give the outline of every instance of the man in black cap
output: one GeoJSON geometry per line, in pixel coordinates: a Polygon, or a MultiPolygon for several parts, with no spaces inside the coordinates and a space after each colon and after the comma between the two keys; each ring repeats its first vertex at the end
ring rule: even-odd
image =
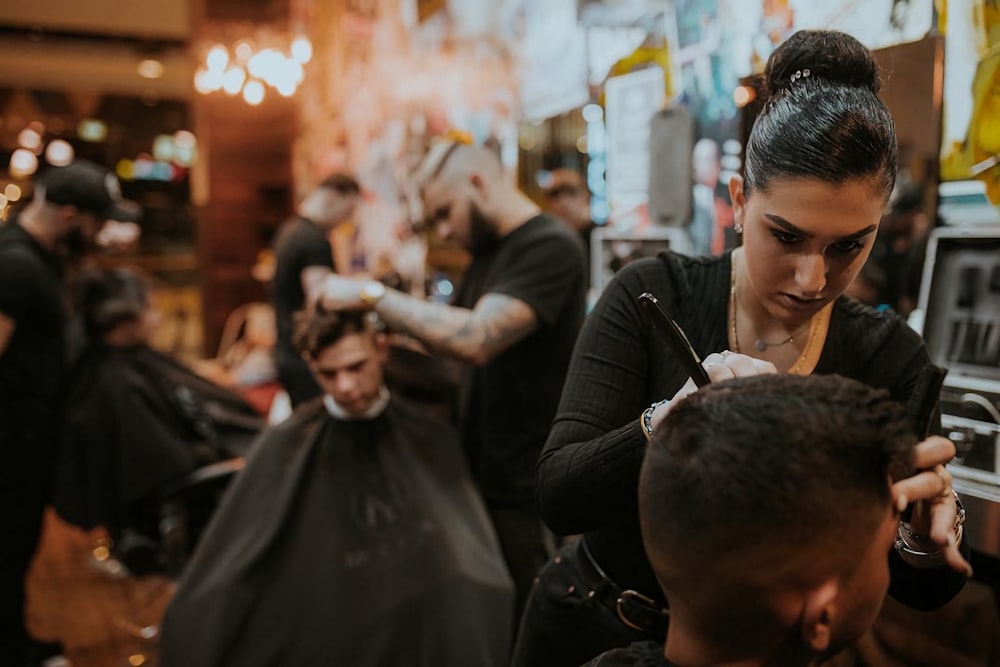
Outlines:
{"type": "Polygon", "coordinates": [[[30,562],[39,542],[44,508],[48,498],[50,475],[59,421],[59,405],[65,371],[65,351],[62,279],[65,257],[92,247],[106,219],[134,221],[139,207],[122,199],[118,181],[108,169],[80,159],[66,166],[47,169],[36,178],[33,199],[10,223],[0,227],[0,523],[7,533],[0,554],[0,664],[7,666],[36,665],[62,650],[58,642],[42,642],[29,638],[25,625],[25,582],[30,562]]]}

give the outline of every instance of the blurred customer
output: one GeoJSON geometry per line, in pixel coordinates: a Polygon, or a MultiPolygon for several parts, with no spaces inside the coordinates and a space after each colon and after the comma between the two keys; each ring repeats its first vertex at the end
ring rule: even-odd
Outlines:
{"type": "Polygon", "coordinates": [[[62,280],[65,263],[91,249],[106,219],[134,220],[136,207],[121,199],[119,182],[109,170],[81,159],[67,166],[49,168],[36,177],[33,200],[7,225],[0,227],[0,522],[6,529],[4,549],[0,550],[0,665],[40,664],[43,659],[62,652],[58,642],[40,642],[29,637],[25,625],[25,578],[40,537],[44,507],[48,499],[66,362],[66,346],[62,280]]]}
{"type": "Polygon", "coordinates": [[[432,147],[418,175],[425,211],[443,239],[452,238],[474,256],[451,305],[421,300],[374,282],[331,275],[324,283],[323,303],[332,308],[372,308],[392,331],[411,335],[431,350],[469,363],[460,391],[459,416],[462,441],[476,481],[492,517],[518,596],[518,611],[525,600],[537,572],[547,559],[554,545],[540,518],[534,495],[535,468],[554,416],[574,343],[583,318],[587,285],[584,253],[581,240],[564,225],[546,215],[509,180],[496,153],[487,149],[455,142],[445,142],[432,147]]]}
{"type": "Polygon", "coordinates": [[[558,168],[551,173],[552,179],[545,191],[545,209],[547,213],[566,223],[580,235],[585,244],[587,261],[589,267],[591,255],[591,235],[596,226],[591,216],[590,203],[591,195],[583,175],[573,169],[565,168],[558,168]]]}
{"type": "Polygon", "coordinates": [[[839,376],[770,375],[738,378],[710,385],[678,402],[657,429],[645,456],[639,484],[639,515],[644,543],[658,580],[670,602],[670,630],[665,643],[650,641],[607,652],[587,665],[606,667],[729,665],[803,667],[816,664],[854,643],[874,623],[889,587],[889,554],[897,535],[900,517],[890,484],[912,465],[916,440],[903,407],[891,400],[888,393],[839,376]]]}
{"type": "Polygon", "coordinates": [[[245,468],[231,488],[190,563],[165,617],[161,657],[164,667],[366,666],[505,666],[511,631],[511,584],[481,499],[472,489],[456,431],[423,408],[391,395],[382,380],[388,347],[386,337],[374,330],[368,313],[361,311],[325,312],[303,313],[296,330],[296,342],[323,391],[323,399],[301,407],[286,421],[267,430],[256,443],[245,468]]]}
{"type": "Polygon", "coordinates": [[[275,361],[280,382],[288,393],[293,406],[319,396],[321,392],[305,363],[292,348],[293,314],[307,305],[307,295],[317,290],[319,283],[326,274],[334,270],[333,253],[329,236],[333,230],[351,219],[360,199],[360,187],[353,177],[338,173],[326,178],[299,203],[296,216],[285,222],[278,232],[275,243],[274,300],[277,334],[275,361]]]}
{"type": "Polygon", "coordinates": [[[52,505],[64,520],[87,530],[104,525],[117,540],[125,529],[156,540],[159,520],[158,490],[203,466],[243,455],[263,424],[253,407],[239,396],[199,376],[169,356],[149,347],[158,317],[149,304],[147,286],[137,274],[124,269],[80,275],[75,291],[87,342],[70,375],[52,505]]]}

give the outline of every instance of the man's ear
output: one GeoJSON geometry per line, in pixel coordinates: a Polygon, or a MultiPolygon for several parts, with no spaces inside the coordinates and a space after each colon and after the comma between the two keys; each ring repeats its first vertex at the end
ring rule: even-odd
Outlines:
{"type": "Polygon", "coordinates": [[[801,636],[803,644],[816,653],[824,652],[830,647],[832,640],[833,624],[836,619],[836,603],[839,592],[838,584],[833,578],[820,584],[806,594],[801,621],[801,636]]]}

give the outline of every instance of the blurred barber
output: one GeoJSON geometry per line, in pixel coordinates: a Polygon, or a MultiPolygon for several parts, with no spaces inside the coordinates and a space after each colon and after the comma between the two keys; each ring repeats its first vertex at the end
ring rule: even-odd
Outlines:
{"type": "Polygon", "coordinates": [[[106,219],[133,221],[138,207],[121,199],[120,184],[110,170],[80,159],[67,166],[49,168],[36,178],[33,199],[10,223],[0,228],[0,524],[7,530],[0,554],[0,664],[15,667],[40,664],[46,659],[63,652],[60,642],[45,642],[29,637],[25,623],[25,580],[40,537],[44,508],[48,498],[54,447],[58,436],[60,400],[64,385],[66,351],[62,277],[66,262],[85,253],[95,242],[106,219]]]}
{"type": "Polygon", "coordinates": [[[557,407],[573,346],[583,318],[587,285],[583,246],[575,233],[546,214],[508,179],[497,153],[486,148],[446,141],[431,148],[417,175],[424,206],[439,235],[466,248],[473,258],[451,305],[424,301],[374,282],[330,275],[323,284],[323,304],[333,308],[369,307],[394,331],[409,334],[431,349],[469,363],[460,392],[459,418],[463,445],[474,477],[485,500],[516,587],[518,615],[536,575],[554,546],[542,523],[534,499],[535,468],[557,407]]]}
{"type": "Polygon", "coordinates": [[[288,393],[293,406],[321,395],[321,390],[306,365],[292,345],[293,314],[306,306],[306,295],[315,290],[326,275],[334,270],[333,253],[329,237],[330,232],[353,216],[360,198],[360,188],[356,180],[347,174],[336,173],[326,178],[299,203],[296,215],[284,223],[278,232],[275,247],[274,302],[277,331],[275,362],[280,382],[288,393]]]}

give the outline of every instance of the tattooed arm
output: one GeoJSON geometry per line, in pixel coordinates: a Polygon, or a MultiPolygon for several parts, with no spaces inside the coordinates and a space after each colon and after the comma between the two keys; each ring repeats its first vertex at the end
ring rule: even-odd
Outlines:
{"type": "Polygon", "coordinates": [[[374,309],[392,329],[404,331],[421,341],[430,348],[478,365],[486,364],[502,352],[530,335],[538,327],[538,320],[532,308],[522,301],[505,295],[486,293],[476,304],[474,310],[439,303],[423,301],[390,289],[374,309]]]}
{"type": "MultiPolygon", "coordinates": [[[[523,301],[501,294],[487,293],[470,309],[421,300],[388,288],[385,294],[373,308],[390,328],[416,338],[429,348],[477,365],[484,365],[508,348],[530,335],[538,326],[538,319],[533,309],[523,301]]],[[[337,309],[356,308],[361,306],[360,293],[366,281],[331,274],[323,283],[322,300],[325,307],[337,309]]]]}

